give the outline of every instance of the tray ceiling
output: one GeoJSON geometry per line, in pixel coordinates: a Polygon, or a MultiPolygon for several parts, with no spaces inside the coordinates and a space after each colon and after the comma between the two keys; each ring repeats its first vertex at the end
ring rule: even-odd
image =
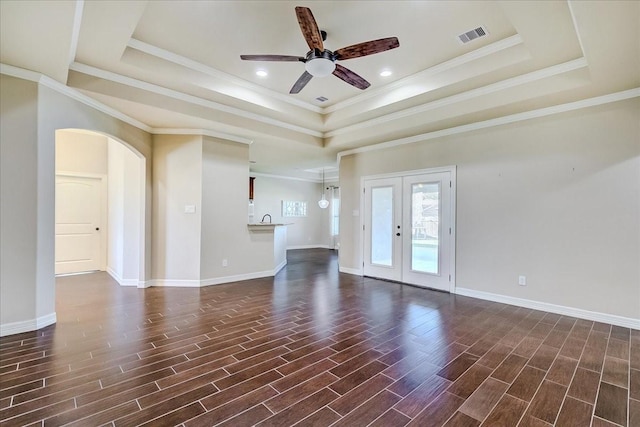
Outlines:
{"type": "Polygon", "coordinates": [[[311,1],[28,1],[1,1],[1,63],[40,72],[156,129],[199,129],[223,133],[254,141],[251,148],[252,169],[260,172],[298,175],[307,170],[335,163],[337,152],[397,139],[639,87],[640,83],[640,2],[611,1],[311,1]],[[320,28],[329,34],[324,45],[331,50],[369,40],[397,36],[401,47],[386,52],[340,62],[372,83],[364,92],[332,76],[314,79],[296,96],[287,92],[304,70],[304,64],[293,62],[253,62],[240,60],[240,54],[276,54],[304,56],[308,49],[296,19],[294,6],[310,7],[320,28]],[[457,36],[481,25],[489,34],[463,45],[457,36]],[[255,75],[258,69],[268,72],[266,78],[255,75]],[[391,76],[381,77],[382,70],[392,71],[391,76]]]}

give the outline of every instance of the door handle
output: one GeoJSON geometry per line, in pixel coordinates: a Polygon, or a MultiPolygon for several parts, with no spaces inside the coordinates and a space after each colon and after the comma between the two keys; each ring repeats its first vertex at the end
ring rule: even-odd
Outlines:
{"type": "Polygon", "coordinates": [[[396,236],[400,236],[400,235],[399,231],[397,234],[396,232],[396,236]]]}
{"type": "Polygon", "coordinates": [[[97,226],[95,230],[98,231],[101,229],[98,227],[97,226]]]}

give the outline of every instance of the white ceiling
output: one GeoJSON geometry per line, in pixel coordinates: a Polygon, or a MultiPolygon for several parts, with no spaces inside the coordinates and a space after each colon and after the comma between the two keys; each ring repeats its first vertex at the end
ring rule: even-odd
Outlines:
{"type": "Polygon", "coordinates": [[[252,140],[250,155],[256,172],[304,176],[319,167],[335,165],[336,154],[340,151],[640,87],[640,2],[632,1],[131,1],[0,1],[0,62],[42,73],[161,132],[173,132],[177,129],[197,129],[252,140]],[[240,60],[240,54],[276,54],[304,56],[308,49],[296,19],[294,6],[310,7],[320,28],[329,34],[324,46],[332,50],[369,40],[395,36],[401,41],[399,49],[340,62],[369,81],[372,87],[361,91],[332,76],[314,79],[296,96],[287,92],[304,70],[304,64],[293,62],[257,62],[240,60]],[[456,36],[479,26],[486,28],[488,36],[461,45],[456,36]],[[389,78],[378,75],[385,68],[394,72],[389,78]],[[259,78],[254,72],[265,69],[270,75],[259,78]],[[321,95],[329,99],[324,104],[315,99],[321,95]]]}

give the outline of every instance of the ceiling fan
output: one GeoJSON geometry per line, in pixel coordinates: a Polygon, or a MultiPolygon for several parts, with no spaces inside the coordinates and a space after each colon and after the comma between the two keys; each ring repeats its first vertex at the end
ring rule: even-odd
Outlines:
{"type": "Polygon", "coordinates": [[[392,37],[369,41],[342,48],[333,52],[324,48],[323,42],[326,38],[326,32],[319,30],[311,10],[306,7],[296,7],[295,9],[299,25],[303,35],[310,49],[305,56],[273,55],[241,55],[241,60],[268,61],[301,62],[305,64],[305,71],[295,83],[289,93],[297,95],[313,77],[324,77],[332,74],[349,84],[363,90],[369,87],[370,83],[354,72],[336,63],[338,61],[361,57],[385,51],[399,47],[399,42],[396,37],[392,37]]]}

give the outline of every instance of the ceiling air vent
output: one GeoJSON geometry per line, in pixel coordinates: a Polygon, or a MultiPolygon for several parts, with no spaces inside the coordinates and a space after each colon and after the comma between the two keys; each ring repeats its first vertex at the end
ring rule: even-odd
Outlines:
{"type": "Polygon", "coordinates": [[[319,96],[321,97],[317,97],[316,100],[320,102],[324,102],[328,100],[329,99],[323,96],[319,96]]]}
{"type": "Polygon", "coordinates": [[[486,36],[488,33],[485,28],[481,26],[482,27],[479,27],[464,33],[458,36],[459,41],[463,44],[465,44],[475,39],[486,36]]]}

